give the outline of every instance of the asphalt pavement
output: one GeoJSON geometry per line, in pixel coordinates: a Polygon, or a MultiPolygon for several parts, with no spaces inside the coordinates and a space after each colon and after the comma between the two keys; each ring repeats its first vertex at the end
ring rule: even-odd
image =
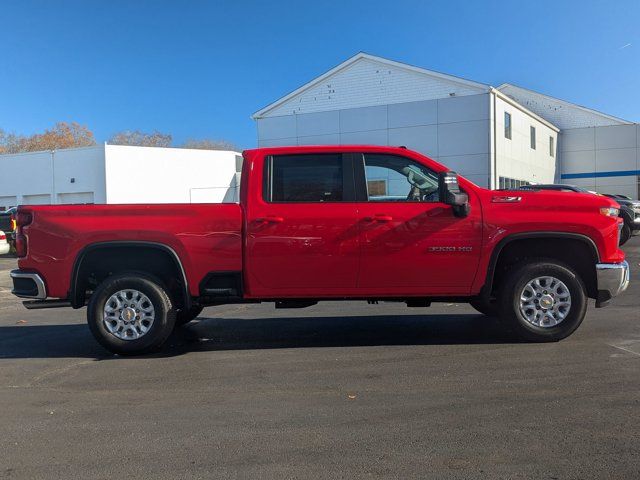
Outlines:
{"type": "Polygon", "coordinates": [[[640,237],[634,237],[625,248],[633,271],[630,289],[603,310],[590,307],[583,325],[567,340],[550,344],[515,343],[503,335],[497,325],[465,305],[440,304],[424,309],[389,303],[330,302],[300,310],[275,310],[272,304],[207,308],[198,320],[174,334],[163,354],[125,359],[109,354],[95,343],[85,323],[85,310],[59,309],[28,311],[9,293],[8,271],[15,266],[15,259],[0,258],[0,479],[64,479],[301,478],[377,478],[640,479],[640,237]]]}

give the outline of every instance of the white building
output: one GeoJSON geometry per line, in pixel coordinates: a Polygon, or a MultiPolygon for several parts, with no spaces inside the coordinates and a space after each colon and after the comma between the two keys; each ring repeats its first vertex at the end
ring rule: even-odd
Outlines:
{"type": "Polygon", "coordinates": [[[637,173],[637,125],[601,113],[507,84],[499,88],[365,54],[359,53],[336,67],[255,113],[259,146],[327,144],[356,144],[403,145],[428,155],[480,185],[492,188],[511,187],[526,183],[551,183],[561,181],[583,184],[602,191],[637,196],[637,173]],[[611,172],[608,167],[625,172],[625,179],[604,180],[611,172]],[[610,152],[602,153],[606,149],[627,149],[613,160],[605,160],[610,152]],[[585,144],[584,135],[593,135],[594,144],[585,144]],[[610,129],[622,126],[629,127],[625,134],[610,129]],[[572,130],[590,128],[588,134],[572,130]],[[582,158],[593,159],[582,164],[582,158]],[[630,152],[632,140],[635,151],[630,152]]]}
{"type": "Polygon", "coordinates": [[[17,154],[0,155],[0,209],[21,204],[107,203],[112,204],[137,203],[213,203],[238,201],[239,173],[243,160],[239,152],[186,149],[100,145],[90,147],[17,154]]]}

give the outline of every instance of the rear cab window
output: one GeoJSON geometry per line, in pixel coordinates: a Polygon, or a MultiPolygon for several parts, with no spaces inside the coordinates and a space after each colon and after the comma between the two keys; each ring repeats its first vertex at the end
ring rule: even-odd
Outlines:
{"type": "Polygon", "coordinates": [[[349,163],[345,169],[345,159],[343,154],[339,153],[318,154],[299,154],[270,156],[266,160],[265,165],[263,194],[265,202],[274,203],[314,203],[354,201],[353,171],[349,163]]]}

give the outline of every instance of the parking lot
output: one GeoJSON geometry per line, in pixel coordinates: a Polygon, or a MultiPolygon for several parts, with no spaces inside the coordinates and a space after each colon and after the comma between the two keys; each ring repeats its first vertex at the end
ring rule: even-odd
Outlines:
{"type": "Polygon", "coordinates": [[[84,321],[85,310],[58,309],[27,311],[10,294],[8,271],[15,267],[15,259],[0,258],[0,477],[9,478],[445,478],[640,478],[640,237],[635,237],[625,247],[632,270],[632,286],[608,308],[596,310],[592,304],[583,326],[567,340],[551,344],[514,343],[502,335],[497,325],[465,305],[438,304],[428,309],[408,309],[402,304],[328,303],[301,310],[275,310],[272,304],[207,308],[198,321],[175,333],[164,353],[152,357],[124,358],[112,356],[95,344],[84,321]]]}

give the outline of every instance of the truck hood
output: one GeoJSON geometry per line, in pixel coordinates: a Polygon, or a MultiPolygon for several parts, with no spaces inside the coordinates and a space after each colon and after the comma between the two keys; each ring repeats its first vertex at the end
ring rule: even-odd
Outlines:
{"type": "Polygon", "coordinates": [[[509,204],[527,209],[533,208],[539,209],[563,211],[580,210],[578,211],[591,210],[596,213],[599,208],[607,207],[620,208],[619,204],[611,198],[596,194],[546,190],[531,191],[527,190],[495,190],[497,191],[486,190],[485,197],[491,204],[509,204]]]}

